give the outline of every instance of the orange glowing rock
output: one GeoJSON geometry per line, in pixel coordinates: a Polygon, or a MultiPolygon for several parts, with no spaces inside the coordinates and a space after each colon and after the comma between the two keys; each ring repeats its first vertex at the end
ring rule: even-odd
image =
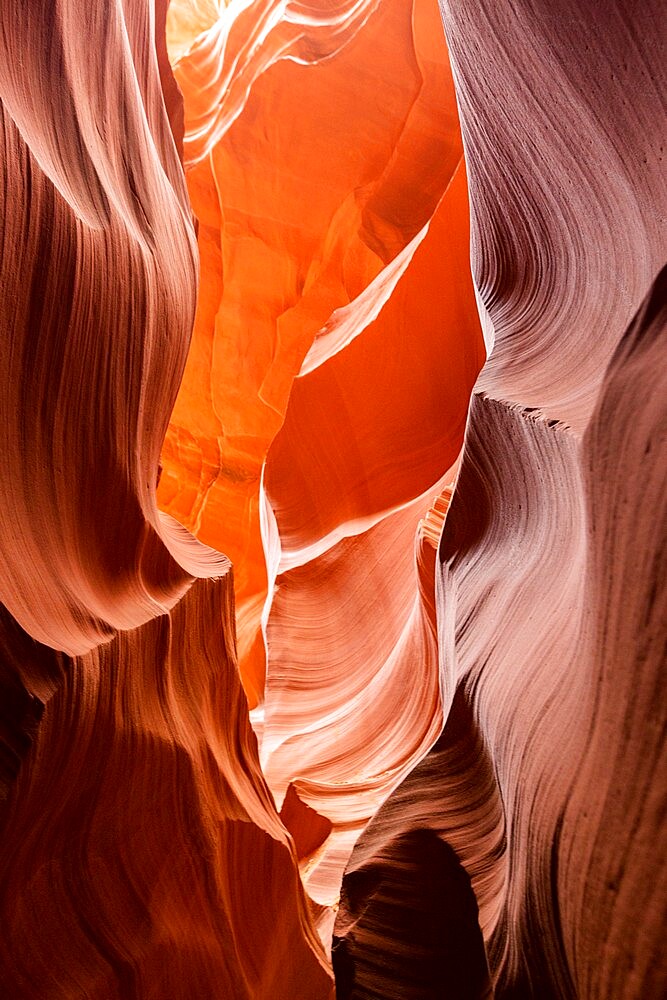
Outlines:
{"type": "MultiPolygon", "coordinates": [[[[244,684],[253,704],[262,698],[266,657],[259,629],[268,584],[260,531],[260,478],[268,450],[283,421],[295,376],[332,350],[332,337],[353,338],[370,323],[385,302],[399,273],[404,270],[454,175],[457,194],[449,199],[449,235],[460,250],[460,273],[452,287],[432,281],[411,322],[467,310],[472,298],[458,305],[458,291],[466,282],[467,205],[453,87],[436,4],[394,0],[361,3],[319,3],[308,9],[259,1],[247,6],[176,3],[170,10],[167,35],[177,79],[184,93],[186,174],[193,208],[198,219],[201,272],[199,302],[188,363],[163,450],[159,502],[203,540],[228,554],[235,566],[240,657],[244,684]]],[[[444,435],[460,442],[468,383],[455,389],[454,418],[444,435]]],[[[432,453],[430,470],[421,469],[421,493],[446,470],[432,453]]]]}
{"type": "Polygon", "coordinates": [[[420,519],[452,476],[462,444],[469,394],[485,355],[470,274],[467,188],[451,77],[436,6],[393,0],[358,8],[323,5],[283,51],[288,24],[260,25],[272,5],[255,3],[252,35],[240,23],[249,11],[229,8],[188,24],[186,4],[173,6],[168,37],[177,78],[184,92],[186,177],[199,225],[201,264],[200,297],[192,348],[164,448],[160,501],[204,540],[227,552],[235,566],[241,670],[262,742],[262,759],[278,803],[296,796],[333,827],[304,871],[312,898],[325,905],[334,902],[348,852],[370,815],[436,738],[441,726],[432,580],[414,572],[414,538],[420,519]],[[377,687],[373,724],[368,717],[367,692],[377,687]],[[412,670],[410,711],[405,702],[404,674],[412,670]],[[303,37],[313,45],[299,65],[290,57],[304,53],[303,37]]]}
{"type": "Polygon", "coordinates": [[[300,779],[304,801],[335,824],[328,848],[308,871],[308,890],[319,903],[333,903],[337,896],[342,866],[356,837],[382,801],[436,739],[442,725],[433,592],[434,560],[424,556],[438,537],[426,527],[419,562],[415,567],[415,536],[419,523],[453,475],[461,446],[469,395],[484,354],[472,288],[466,269],[468,246],[465,177],[460,165],[426,233],[376,319],[348,343],[295,381],[285,422],[268,454],[264,477],[267,511],[266,546],[273,587],[265,612],[268,667],[261,728],[263,767],[279,802],[294,775],[300,779]]]}
{"type": "Polygon", "coordinates": [[[312,928],[292,849],[262,777],[233,651],[233,585],[229,574],[223,579],[196,582],[171,612],[113,640],[74,660],[23,639],[44,673],[56,679],[55,691],[46,701],[34,742],[5,807],[0,865],[0,982],[16,1000],[51,994],[125,999],[128,995],[184,998],[220,995],[255,1000],[287,996],[305,1000],[330,998],[330,978],[312,928]]]}
{"type": "Polygon", "coordinates": [[[0,457],[0,994],[14,999],[333,1000],[369,997],[574,1000],[642,1000],[665,995],[664,702],[665,597],[664,572],[667,285],[663,148],[655,138],[667,87],[656,3],[584,5],[575,0],[439,0],[453,62],[451,71],[436,0],[47,0],[9,1],[0,14],[0,457]]]}

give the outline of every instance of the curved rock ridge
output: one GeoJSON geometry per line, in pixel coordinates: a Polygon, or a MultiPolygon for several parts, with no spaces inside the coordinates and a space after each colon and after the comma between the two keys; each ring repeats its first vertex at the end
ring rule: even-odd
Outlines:
{"type": "Polygon", "coordinates": [[[386,518],[361,534],[341,540],[324,554],[277,576],[266,627],[269,661],[261,740],[261,762],[274,796],[280,804],[290,781],[297,777],[301,799],[334,826],[324,846],[308,863],[303,873],[310,897],[329,906],[337,901],[343,869],[356,838],[380,804],[436,739],[442,725],[435,626],[419,590],[430,588],[433,602],[433,556],[424,558],[422,540],[415,560],[415,535],[419,517],[438,496],[436,491],[386,518]]]}
{"type": "Polygon", "coordinates": [[[315,65],[338,54],[353,41],[378,6],[380,0],[315,0],[309,5],[287,0],[232,0],[220,3],[210,3],[203,8],[190,1],[176,0],[169,11],[167,41],[182,89],[187,95],[185,153],[188,162],[194,164],[207,157],[243,110],[255,82],[276,63],[284,59],[302,65],[315,65]]]}
{"type": "Polygon", "coordinates": [[[664,672],[667,613],[666,555],[667,381],[664,360],[667,350],[667,267],[662,270],[615,355],[604,382],[600,400],[584,440],[586,480],[593,528],[589,561],[589,578],[597,583],[591,632],[594,696],[586,745],[563,815],[558,864],[558,892],[565,949],[578,996],[660,997],[667,988],[667,963],[662,945],[667,893],[667,850],[664,827],[664,793],[667,771],[664,737],[667,709],[664,672]],[[638,387],[641,394],[641,414],[635,414],[638,387]]]}
{"type": "Polygon", "coordinates": [[[0,995],[14,999],[321,1000],[338,1000],[431,1000],[441,996],[538,1000],[640,1000],[667,995],[664,945],[667,854],[664,832],[667,462],[667,252],[662,123],[667,85],[658,0],[582,5],[572,0],[440,0],[454,67],[451,71],[436,3],[401,0],[122,0],[7,0],[0,16],[0,386],[0,995]]]}
{"type": "Polygon", "coordinates": [[[348,872],[336,926],[344,936],[334,939],[333,953],[337,1000],[371,1000],[400,997],[404,1000],[429,1000],[436,997],[456,997],[460,1000],[478,1000],[492,996],[483,942],[477,921],[477,904],[467,876],[451,847],[429,829],[417,829],[396,837],[365,867],[356,865],[348,872]],[[383,951],[383,962],[378,966],[375,945],[378,924],[383,929],[383,944],[389,936],[394,946],[391,952],[383,951]]]}
{"type": "Polygon", "coordinates": [[[235,652],[233,583],[228,559],[200,543],[155,503],[160,449],[187,354],[196,296],[197,250],[178,146],[179,98],[163,54],[156,56],[153,25],[165,16],[142,0],[80,3],[4,4],[0,37],[1,208],[4,227],[0,271],[2,323],[1,383],[0,655],[0,995],[13,998],[142,997],[330,998],[333,984],[299,878],[298,858],[260,769],[235,652]]]}
{"type": "Polygon", "coordinates": [[[454,478],[470,391],[482,361],[483,346],[469,273],[464,174],[459,167],[410,263],[375,320],[356,337],[295,381],[283,426],[268,453],[264,473],[266,501],[265,542],[270,588],[263,616],[268,660],[265,696],[261,717],[261,760],[270,785],[279,804],[290,781],[297,777],[304,801],[334,825],[326,845],[304,872],[309,893],[320,904],[335,904],[345,861],[357,836],[384,799],[436,739],[443,724],[435,634],[434,553],[446,499],[441,493],[454,478]],[[437,302],[442,309],[426,312],[424,304],[437,302]],[[414,552],[420,518],[425,520],[414,552]]]}
{"type": "Polygon", "coordinates": [[[217,572],[225,561],[193,540],[173,520],[158,512],[155,491],[160,448],[185,362],[196,294],[196,247],[183,176],[165,112],[152,37],[152,14],[144,3],[88,4],[83,14],[75,2],[38,2],[30,5],[6,4],[0,38],[0,110],[4,167],[0,187],[5,252],[0,261],[2,326],[7,332],[0,348],[0,447],[4,463],[0,492],[0,600],[33,638],[72,655],[85,653],[119,629],[136,627],[175,604],[195,576],[217,572]],[[79,40],[82,30],[102,62],[83,56],[79,40]]]}
{"type": "Polygon", "coordinates": [[[411,261],[376,318],[345,346],[293,384],[286,419],[268,454],[263,483],[278,524],[283,565],[299,564],[343,536],[354,534],[431,489],[454,464],[460,452],[470,392],[485,356],[468,268],[469,238],[464,168],[460,163],[411,261]]]}
{"type": "MultiPolygon", "coordinates": [[[[162,455],[161,505],[205,542],[227,553],[235,566],[241,670],[251,704],[262,702],[266,657],[259,626],[268,583],[260,527],[260,482],[266,454],[282,425],[295,378],[313,370],[380,320],[398,298],[443,196],[448,200],[452,241],[462,249],[468,239],[467,205],[454,91],[436,4],[397,0],[356,4],[318,0],[309,7],[256,0],[250,4],[177,3],[170,8],[168,38],[176,77],[184,93],[186,174],[192,205],[199,222],[201,281],[192,348],[162,455]]],[[[434,324],[433,309],[470,328],[467,261],[449,291],[446,285],[423,287],[435,304],[415,303],[404,335],[417,345],[417,328],[434,324]]],[[[435,457],[436,430],[411,496],[431,488],[448,466],[435,457]]],[[[446,389],[463,398],[467,389],[455,385],[457,359],[446,389]]],[[[457,410],[451,429],[452,442],[460,436],[461,413],[457,410]]],[[[395,501],[377,492],[377,513],[395,501]]]]}
{"type": "MultiPolygon", "coordinates": [[[[350,862],[350,873],[389,850],[395,837],[425,827],[434,830],[456,853],[471,879],[480,910],[480,923],[488,943],[502,918],[510,867],[512,872],[512,900],[523,903],[523,887],[530,871],[540,885],[544,871],[530,869],[526,840],[542,837],[550,847],[549,806],[560,775],[546,749],[547,763],[536,749],[567,741],[556,693],[565,685],[564,711],[572,711],[581,695],[578,687],[579,615],[577,596],[583,585],[580,551],[585,535],[576,438],[564,428],[554,435],[543,417],[474,395],[462,465],[445,525],[438,564],[436,604],[445,729],[437,745],[385,804],[359,842],[350,862]],[[558,589],[541,587],[545,552],[554,562],[548,577],[559,581],[558,589]],[[554,621],[553,607],[563,605],[567,627],[558,619],[545,636],[536,624],[554,621]],[[556,721],[543,720],[543,703],[556,703],[556,721]],[[535,808],[523,786],[543,793],[535,808]],[[521,833],[507,826],[516,807],[521,833]],[[522,777],[508,781],[501,768],[513,775],[512,764],[522,777]],[[532,473],[535,460],[540,459],[540,475],[532,473]],[[551,660],[561,664],[558,674],[548,665],[551,660]],[[524,745],[516,732],[525,725],[524,745]]],[[[373,947],[376,955],[393,950],[394,942],[377,928],[373,947]]],[[[505,924],[497,939],[513,941],[505,924]]]]}
{"type": "MultiPolygon", "coordinates": [[[[429,829],[454,850],[475,892],[496,997],[582,998],[662,996],[667,988],[667,969],[661,944],[665,915],[664,760],[665,540],[665,337],[667,292],[664,273],[648,288],[665,259],[663,146],[654,122],[665,120],[665,65],[658,4],[610,4],[603,10],[570,2],[442,3],[441,7],[452,58],[470,185],[473,271],[487,344],[494,346],[473,396],[460,473],[441,539],[437,577],[437,625],[445,727],[439,742],[386,801],[357,843],[344,877],[333,961],[349,996],[403,996],[415,983],[409,954],[397,950],[397,920],[374,897],[378,874],[405,865],[405,838],[429,829]],[[391,989],[379,985],[388,966],[395,970],[391,989]],[[377,873],[357,892],[359,874],[377,873]]],[[[416,886],[400,895],[403,926],[428,909],[431,888],[416,886]]]]}
{"type": "Polygon", "coordinates": [[[439,0],[456,83],[471,197],[473,271],[493,353],[478,386],[491,395],[533,407],[584,432],[607,366],[620,339],[667,254],[667,193],[664,177],[664,121],[667,116],[667,77],[664,38],[656,28],[663,20],[663,6],[657,1],[613,0],[602,7],[573,0],[439,0]]]}
{"type": "MultiPolygon", "coordinates": [[[[418,829],[431,829],[452,847],[470,877],[477,899],[497,997],[639,997],[663,995],[667,979],[662,943],[666,861],[661,822],[666,766],[664,755],[665,694],[663,676],[667,593],[664,577],[665,475],[667,375],[661,363],[667,335],[667,271],[663,271],[613,357],[584,439],[536,411],[474,395],[462,465],[442,537],[437,582],[438,632],[445,704],[454,695],[441,740],[385,803],[356,845],[343,882],[343,898],[354,889],[357,872],[402,861],[395,844],[418,829]],[[638,385],[642,387],[642,414],[631,419],[638,385]]],[[[347,977],[384,964],[396,950],[395,931],[369,906],[362,936],[347,949],[347,977]]],[[[413,893],[402,905],[418,915],[424,905],[423,894],[413,893]]],[[[348,908],[339,910],[336,935],[348,938],[348,908]]],[[[402,974],[409,986],[411,974],[407,955],[402,974]]]]}
{"type": "Polygon", "coordinates": [[[103,998],[232,996],[240,1000],[331,997],[331,980],[311,927],[293,853],[262,776],[233,648],[233,586],[230,573],[224,578],[197,581],[171,611],[73,660],[42,647],[39,655],[45,671],[60,675],[56,691],[46,703],[34,741],[5,806],[0,857],[0,980],[4,995],[18,1000],[58,996],[103,998]]]}
{"type": "MultiPolygon", "coordinates": [[[[371,862],[376,854],[393,850],[391,844],[396,836],[424,829],[432,830],[453,849],[469,876],[479,910],[478,923],[487,940],[497,925],[502,895],[507,877],[507,865],[504,811],[493,762],[474,714],[473,707],[463,685],[457,688],[443,731],[435,745],[375,814],[356,846],[348,871],[354,872],[371,862]]],[[[341,917],[338,933],[342,933],[345,920],[341,917]]]]}

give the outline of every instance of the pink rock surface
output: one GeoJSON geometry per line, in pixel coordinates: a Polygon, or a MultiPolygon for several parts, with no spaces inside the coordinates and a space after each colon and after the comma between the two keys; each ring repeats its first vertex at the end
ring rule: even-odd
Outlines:
{"type": "MultiPolygon", "coordinates": [[[[470,181],[473,270],[487,342],[492,349],[473,396],[461,468],[440,543],[437,579],[437,616],[445,727],[439,742],[380,809],[360,839],[349,862],[335,932],[334,964],[339,987],[356,999],[374,995],[367,969],[385,967],[401,946],[401,924],[379,904],[391,890],[391,863],[417,865],[419,858],[405,854],[406,837],[425,827],[454,848],[475,892],[496,997],[644,997],[664,994],[667,975],[661,944],[664,925],[665,841],[660,825],[665,781],[663,672],[666,618],[664,577],[665,379],[666,287],[660,268],[665,258],[663,148],[653,123],[664,118],[664,61],[655,25],[661,17],[655,4],[582,8],[565,1],[555,4],[441,4],[452,61],[470,181]]],[[[385,996],[434,996],[445,987],[436,969],[426,990],[416,981],[407,958],[385,996]]],[[[422,919],[426,890],[403,891],[402,910],[422,919]]],[[[454,914],[431,902],[432,920],[445,932],[454,914]]]]}

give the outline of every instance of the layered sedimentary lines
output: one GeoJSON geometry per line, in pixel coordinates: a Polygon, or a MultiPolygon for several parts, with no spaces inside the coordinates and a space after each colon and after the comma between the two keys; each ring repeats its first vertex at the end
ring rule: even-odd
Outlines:
{"type": "Polygon", "coordinates": [[[194,229],[178,152],[179,106],[162,44],[159,62],[154,45],[154,11],[143,2],[77,4],[63,1],[3,6],[0,63],[3,240],[0,269],[3,334],[0,360],[3,475],[0,523],[1,723],[0,992],[6,997],[119,997],[329,997],[333,986],[299,880],[297,857],[264,780],[236,662],[232,577],[228,559],[198,542],[155,503],[160,449],[186,359],[196,299],[197,255],[194,229]]]}
{"type": "Polygon", "coordinates": [[[586,428],[606,367],[619,340],[667,256],[665,241],[664,129],[657,125],[667,116],[664,41],[656,27],[662,16],[661,3],[612,2],[601,8],[568,0],[522,0],[518,3],[439,0],[456,81],[471,193],[473,268],[493,352],[479,385],[494,396],[537,408],[583,432],[586,428]]]}
{"type": "Polygon", "coordinates": [[[85,11],[83,28],[73,4],[34,4],[27,10],[11,4],[3,12],[0,94],[2,102],[4,252],[1,267],[3,327],[12,334],[2,339],[2,504],[0,549],[3,603],[33,637],[72,654],[85,652],[116,629],[137,626],[174,602],[187,584],[188,574],[170,554],[172,531],[155,504],[155,480],[159,450],[185,360],[195,301],[196,253],[185,187],[164,111],[147,10],[138,5],[126,28],[121,5],[104,14],[94,5],[85,11]],[[83,57],[78,39],[82,30],[100,43],[102,65],[83,57]]]}
{"type": "MultiPolygon", "coordinates": [[[[382,966],[400,947],[403,923],[389,917],[383,879],[406,864],[419,865],[420,848],[406,848],[406,838],[428,828],[454,849],[475,890],[496,995],[553,997],[661,995],[666,982],[661,942],[665,899],[664,850],[659,847],[664,803],[664,665],[666,600],[664,574],[664,453],[667,424],[664,355],[667,333],[667,285],[664,271],[612,359],[584,439],[534,410],[474,396],[462,468],[440,546],[437,597],[440,656],[446,705],[451,704],[441,739],[379,811],[356,846],[343,883],[343,900],[335,928],[334,968],[352,997],[435,996],[436,986],[418,988],[408,955],[395,977],[395,992],[382,993],[380,973],[369,980],[368,966],[382,966]],[[642,418],[627,422],[637,384],[643,387],[642,418]]],[[[418,922],[426,905],[443,928],[458,915],[457,931],[472,949],[475,928],[466,933],[465,907],[453,891],[450,908],[440,909],[416,876],[411,891],[404,890],[401,921],[408,910],[418,922]]],[[[458,956],[448,956],[456,982],[458,956]]]]}
{"type": "Polygon", "coordinates": [[[325,907],[336,903],[343,869],[355,840],[377,807],[435,740],[442,725],[434,613],[432,545],[418,540],[418,524],[456,472],[469,394],[484,356],[468,263],[469,247],[467,193],[453,87],[436,5],[393,0],[379,5],[316,4],[309,12],[273,5],[234,6],[188,20],[186,4],[172,7],[167,35],[184,98],[186,176],[199,227],[203,277],[192,350],[164,449],[160,501],[205,540],[228,552],[236,566],[241,673],[251,701],[263,766],[275,798],[300,830],[312,810],[323,835],[301,861],[310,897],[325,907]]]}
{"type": "Polygon", "coordinates": [[[267,456],[263,485],[272,514],[266,545],[274,588],[265,612],[268,671],[263,717],[263,760],[269,781],[278,797],[294,774],[305,780],[309,804],[336,825],[329,847],[308,875],[308,889],[319,902],[333,902],[337,898],[341,866],[356,836],[386,795],[435,739],[442,724],[434,618],[428,613],[433,597],[432,568],[417,534],[419,523],[454,476],[468,392],[480,362],[481,346],[471,286],[460,280],[467,256],[462,174],[456,174],[421,244],[378,318],[345,347],[295,383],[284,425],[267,456]],[[438,303],[443,312],[424,313],[424,302],[438,303]],[[448,300],[437,292],[448,287],[448,300]]]}
{"type": "MultiPolygon", "coordinates": [[[[439,655],[446,720],[441,739],[381,808],[360,838],[348,866],[335,932],[334,964],[337,981],[350,997],[435,996],[438,986],[420,984],[406,955],[389,990],[379,984],[404,935],[391,907],[406,863],[418,871],[421,849],[408,838],[427,828],[454,849],[474,888],[496,997],[639,997],[663,994],[667,978],[661,947],[665,868],[664,841],[659,832],[664,801],[664,575],[666,384],[664,364],[667,298],[664,273],[652,283],[664,258],[662,148],[650,122],[664,114],[664,65],[652,26],[659,14],[650,4],[632,11],[615,4],[601,13],[564,4],[442,4],[452,57],[471,187],[473,263],[487,340],[494,347],[473,398],[460,473],[440,544],[436,586],[439,655]]],[[[443,926],[458,913],[457,932],[471,948],[476,938],[455,891],[448,911],[430,903],[431,918],[443,926]]],[[[401,907],[419,921],[432,896],[416,877],[401,907]]],[[[458,956],[449,956],[453,980],[458,956]]]]}
{"type": "Polygon", "coordinates": [[[663,818],[665,765],[664,744],[664,669],[667,590],[665,583],[665,446],[667,442],[666,383],[663,361],[667,347],[667,271],[663,269],[613,358],[584,443],[593,532],[588,571],[598,583],[590,642],[596,671],[590,734],[563,817],[558,873],[564,944],[577,990],[583,996],[615,995],[643,996],[664,993],[666,977],[661,937],[666,891],[663,818]],[[628,420],[626,410],[636,398],[637,385],[642,387],[641,417],[628,420]],[[603,964],[594,956],[604,952],[603,964]]]}
{"type": "Polygon", "coordinates": [[[429,0],[176,0],[6,1],[0,15],[0,322],[0,995],[15,998],[332,1000],[405,1000],[442,997],[643,1000],[664,995],[664,765],[666,314],[663,149],[655,135],[667,92],[657,3],[583,5],[571,0],[442,0],[451,70],[437,5],[429,0]]]}
{"type": "Polygon", "coordinates": [[[124,998],[130,996],[267,998],[329,996],[329,976],[317,954],[293,853],[261,774],[233,650],[233,585],[230,576],[196,582],[172,611],[73,660],[43,649],[43,669],[60,670],[61,683],[46,705],[33,746],[16,783],[4,817],[0,891],[3,931],[0,949],[0,982],[11,997],[84,996],[124,998]]]}

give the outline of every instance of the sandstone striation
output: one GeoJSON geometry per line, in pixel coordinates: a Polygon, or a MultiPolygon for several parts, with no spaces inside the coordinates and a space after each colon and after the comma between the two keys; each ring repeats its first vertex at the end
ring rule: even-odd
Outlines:
{"type": "Polygon", "coordinates": [[[605,6],[556,0],[410,0],[30,0],[6,0],[0,11],[0,459],[0,996],[18,1000],[334,1000],[517,1000],[642,1000],[665,995],[664,736],[667,256],[663,142],[667,81],[657,1],[614,0],[605,6]]]}
{"type": "MultiPolygon", "coordinates": [[[[661,265],[665,258],[662,147],[651,122],[664,115],[664,63],[654,31],[658,9],[614,3],[604,11],[563,3],[441,4],[457,90],[470,183],[473,269],[489,355],[472,400],[461,467],[440,543],[436,579],[439,659],[446,725],[438,742],[378,811],[355,847],[344,880],[333,946],[335,975],[350,997],[446,995],[446,978],[419,985],[407,954],[387,987],[380,971],[396,960],[410,912],[418,922],[426,907],[443,929],[453,919],[470,948],[475,934],[455,891],[445,912],[419,883],[403,893],[402,924],[389,916],[384,900],[392,885],[376,874],[419,863],[416,847],[405,855],[409,838],[426,828],[454,849],[475,893],[496,997],[583,998],[660,996],[667,984],[662,948],[665,852],[660,830],[664,796],[665,510],[665,350],[667,291],[661,265]]],[[[456,982],[457,956],[445,956],[456,982]]]]}
{"type": "Polygon", "coordinates": [[[234,655],[233,584],[230,575],[196,582],[171,611],[72,660],[43,646],[39,653],[43,666],[59,676],[57,687],[44,706],[40,724],[4,811],[0,860],[0,909],[3,931],[0,947],[0,980],[5,995],[16,999],[59,996],[125,999],[129,996],[269,998],[330,997],[330,980],[311,925],[292,849],[262,776],[234,655]]]}
{"type": "Polygon", "coordinates": [[[164,102],[161,81],[169,81],[169,65],[155,53],[153,10],[140,0],[84,5],[63,1],[3,5],[0,64],[3,250],[0,271],[3,336],[0,356],[2,460],[0,537],[1,693],[0,993],[7,997],[206,997],[330,997],[332,982],[299,879],[296,854],[264,780],[237,667],[232,576],[228,559],[198,542],[156,504],[160,449],[186,360],[197,294],[197,244],[178,153],[178,95],[172,79],[164,102]]]}
{"type": "MultiPolygon", "coordinates": [[[[244,684],[253,706],[263,699],[266,665],[260,622],[268,587],[260,523],[262,466],[283,422],[295,379],[349,343],[376,320],[375,344],[389,325],[397,339],[400,325],[417,350],[427,352],[436,335],[437,316],[446,315],[450,330],[462,321],[457,343],[476,323],[467,265],[467,202],[454,91],[436,5],[405,0],[317,2],[308,7],[259,0],[250,4],[172,4],[167,39],[185,104],[185,165],[190,198],[199,223],[200,291],[191,351],[162,454],[161,505],[206,542],[225,552],[234,563],[238,606],[239,653],[244,684]],[[394,303],[394,288],[402,273],[405,281],[434,214],[443,201],[439,234],[422,254],[420,303],[413,282],[409,315],[401,313],[402,292],[394,303]],[[439,275],[427,273],[433,252],[446,257],[439,275]],[[458,272],[451,290],[440,297],[444,282],[455,266],[458,272]],[[421,347],[416,330],[428,323],[431,331],[421,347]],[[377,317],[383,308],[393,310],[390,320],[377,317]]],[[[432,486],[456,456],[435,454],[436,443],[448,435],[447,452],[458,452],[469,385],[457,382],[461,362],[453,353],[451,376],[440,389],[435,378],[429,383],[428,402],[451,392],[451,430],[429,429],[423,412],[424,435],[431,435],[419,488],[407,484],[413,496],[432,486]]],[[[406,385],[398,420],[409,421],[410,389],[406,385]]],[[[379,511],[395,501],[378,486],[375,502],[379,511]]],[[[357,492],[374,472],[359,466],[357,492]]],[[[337,477],[338,455],[330,461],[330,477],[337,477]]],[[[296,499],[303,516],[309,516],[309,503],[296,499]]],[[[467,383],[476,376],[473,363],[463,377],[467,383]]],[[[400,467],[392,458],[387,477],[400,467]]]]}

